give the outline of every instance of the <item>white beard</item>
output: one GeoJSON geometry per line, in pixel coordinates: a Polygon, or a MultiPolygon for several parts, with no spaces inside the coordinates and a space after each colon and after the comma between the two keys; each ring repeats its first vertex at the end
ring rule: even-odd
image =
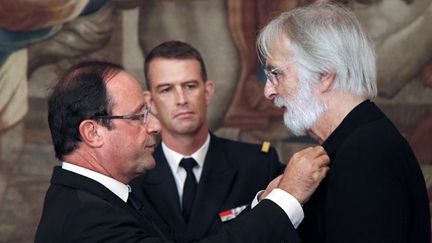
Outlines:
{"type": "Polygon", "coordinates": [[[289,130],[296,136],[302,136],[307,134],[307,132],[318,119],[325,110],[325,105],[317,99],[312,90],[311,84],[300,84],[300,88],[297,92],[293,97],[285,97],[277,96],[274,102],[276,106],[281,108],[283,107],[287,108],[284,114],[284,123],[289,130]]]}

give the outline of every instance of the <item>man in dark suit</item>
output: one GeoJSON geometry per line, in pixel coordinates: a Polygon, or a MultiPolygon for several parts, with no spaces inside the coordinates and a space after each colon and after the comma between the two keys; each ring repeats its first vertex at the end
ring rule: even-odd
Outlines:
{"type": "MultiPolygon", "coordinates": [[[[171,242],[170,236],[150,218],[141,215],[136,211],[144,206],[132,193],[128,184],[136,175],[146,172],[155,166],[155,161],[152,155],[155,145],[154,135],[160,131],[160,124],[151,111],[152,106],[149,98],[144,93],[138,81],[128,74],[118,65],[105,62],[84,62],[73,67],[60,79],[49,99],[48,121],[57,158],[62,161],[62,165],[54,169],[50,186],[47,192],[42,215],[35,237],[36,242],[171,242]]],[[[282,176],[273,181],[264,192],[261,200],[255,207],[217,235],[201,240],[203,242],[279,242],[287,238],[289,242],[296,242],[298,238],[293,227],[303,219],[303,212],[300,205],[307,200],[327,172],[328,157],[322,147],[314,147],[299,152],[294,155],[282,176]]]]}
{"type": "Polygon", "coordinates": [[[416,159],[409,145],[393,124],[375,104],[369,100],[377,94],[374,50],[361,29],[359,22],[351,11],[335,4],[325,3],[317,3],[284,13],[264,27],[259,36],[258,43],[259,49],[266,62],[266,70],[267,80],[265,88],[265,96],[274,101],[275,105],[286,109],[284,116],[285,124],[294,134],[303,135],[307,133],[323,145],[331,159],[330,172],[304,207],[306,217],[297,230],[304,242],[390,242],[423,243],[430,242],[431,231],[427,193],[424,179],[416,159]]]}
{"type": "Polygon", "coordinates": [[[175,239],[180,242],[186,242],[195,241],[218,232],[225,223],[229,223],[241,210],[251,203],[257,191],[262,189],[274,178],[282,172],[282,165],[275,150],[264,142],[263,146],[238,142],[218,137],[210,132],[206,118],[207,110],[215,89],[213,81],[208,80],[205,65],[202,57],[198,50],[186,43],[178,41],[168,41],[159,45],[149,52],[145,60],[145,76],[154,104],[158,111],[158,117],[161,123],[161,145],[157,146],[154,155],[157,162],[155,169],[136,178],[131,184],[132,188],[139,193],[139,198],[149,204],[142,212],[172,229],[175,239]],[[186,169],[182,167],[182,158],[192,158],[197,162],[192,171],[196,187],[191,204],[187,202],[187,184],[189,176],[186,169]]]}

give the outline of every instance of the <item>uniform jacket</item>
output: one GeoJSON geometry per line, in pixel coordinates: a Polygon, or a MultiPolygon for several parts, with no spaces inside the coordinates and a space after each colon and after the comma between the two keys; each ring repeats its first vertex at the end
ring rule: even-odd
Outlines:
{"type": "Polygon", "coordinates": [[[217,137],[211,134],[210,144],[205,160],[195,199],[189,224],[185,223],[183,219],[177,190],[173,175],[160,145],[155,149],[156,168],[139,177],[131,183],[132,188],[147,205],[142,213],[152,218],[161,225],[165,225],[175,239],[182,243],[200,239],[218,232],[224,224],[221,220],[219,213],[231,209],[250,204],[258,191],[264,189],[271,180],[282,172],[282,167],[276,152],[272,147],[268,152],[261,152],[261,145],[247,144],[217,137]]]}

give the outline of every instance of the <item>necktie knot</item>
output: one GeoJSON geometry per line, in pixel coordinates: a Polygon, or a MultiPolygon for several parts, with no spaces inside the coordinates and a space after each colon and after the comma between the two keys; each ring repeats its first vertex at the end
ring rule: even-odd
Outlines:
{"type": "Polygon", "coordinates": [[[183,158],[180,162],[180,166],[184,168],[187,172],[188,173],[192,172],[193,167],[197,166],[198,165],[196,161],[192,158],[183,158]]]}

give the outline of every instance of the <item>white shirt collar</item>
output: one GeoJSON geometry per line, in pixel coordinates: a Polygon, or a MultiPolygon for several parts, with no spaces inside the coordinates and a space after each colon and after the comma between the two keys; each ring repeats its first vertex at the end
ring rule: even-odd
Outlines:
{"type": "Polygon", "coordinates": [[[130,186],[118,181],[110,177],[106,176],[102,174],[88,169],[77,165],[66,162],[62,162],[62,169],[63,169],[76,173],[94,180],[100,183],[124,201],[126,202],[128,198],[130,190],[130,186]]]}
{"type": "Polygon", "coordinates": [[[184,155],[177,152],[171,149],[162,141],[162,148],[166,157],[167,160],[174,174],[175,173],[177,172],[179,168],[179,164],[182,158],[187,157],[185,158],[190,158],[190,157],[194,158],[198,165],[198,166],[193,169],[199,169],[199,174],[200,175],[196,176],[197,181],[199,181],[199,179],[205,159],[209,147],[210,139],[210,135],[209,133],[206,139],[206,140],[202,146],[196,151],[191,155],[184,155]]]}

